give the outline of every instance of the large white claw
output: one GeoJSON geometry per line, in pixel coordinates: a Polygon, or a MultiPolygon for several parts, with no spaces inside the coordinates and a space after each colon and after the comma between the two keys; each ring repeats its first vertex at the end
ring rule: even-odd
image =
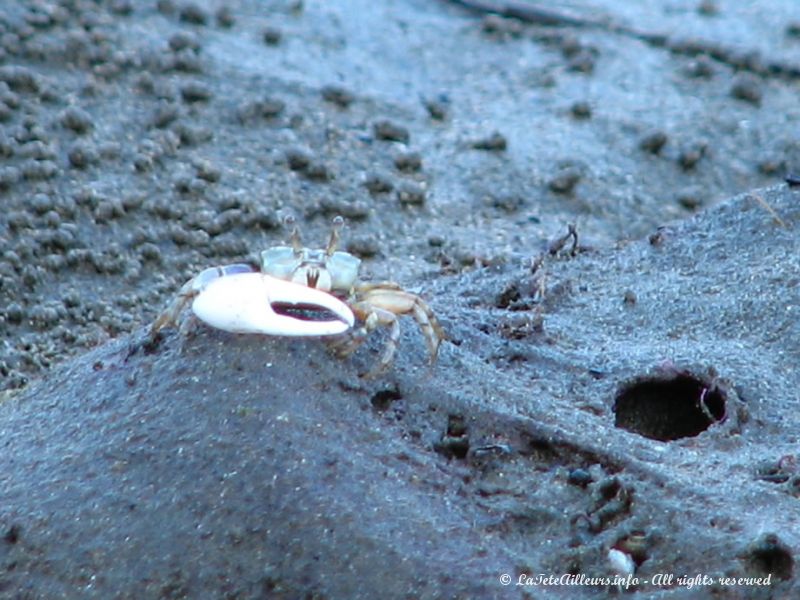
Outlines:
{"type": "Polygon", "coordinates": [[[328,293],[299,284],[286,281],[257,272],[228,275],[214,280],[193,300],[192,309],[196,316],[213,327],[236,333],[257,333],[284,336],[320,336],[342,334],[354,325],[354,315],[348,306],[328,293]],[[326,309],[336,315],[337,319],[322,321],[306,320],[288,315],[276,313],[274,305],[291,306],[312,310],[326,309]]]}

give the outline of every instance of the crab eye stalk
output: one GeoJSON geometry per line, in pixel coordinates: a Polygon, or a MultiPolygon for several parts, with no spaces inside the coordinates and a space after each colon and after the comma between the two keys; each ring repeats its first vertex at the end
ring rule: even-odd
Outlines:
{"type": "Polygon", "coordinates": [[[326,250],[326,256],[329,257],[333,255],[336,250],[340,240],[340,233],[344,226],[344,220],[342,216],[338,215],[332,220],[332,228],[331,235],[326,250]]]}
{"type": "Polygon", "coordinates": [[[294,252],[295,256],[301,256],[303,248],[298,226],[297,226],[295,217],[292,215],[286,215],[283,220],[284,227],[292,227],[290,238],[291,246],[294,252]]]}

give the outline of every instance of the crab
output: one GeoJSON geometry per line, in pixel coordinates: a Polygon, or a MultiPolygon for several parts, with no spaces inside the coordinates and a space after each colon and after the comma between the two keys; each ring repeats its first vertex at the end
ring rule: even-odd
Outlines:
{"type": "Polygon", "coordinates": [[[334,352],[343,357],[357,350],[372,332],[380,327],[389,327],[389,335],[378,363],[366,376],[380,375],[392,364],[400,338],[399,316],[410,315],[417,322],[427,346],[431,364],[435,364],[440,344],[446,337],[432,310],[423,299],[392,282],[364,282],[359,279],[360,259],[349,253],[337,249],[344,220],[336,216],[327,246],[323,250],[303,247],[298,227],[293,227],[289,246],[275,246],[260,252],[260,270],[242,263],[208,268],[184,284],[177,296],[151,325],[151,337],[155,337],[162,328],[176,324],[184,308],[191,302],[192,312],[201,320],[215,328],[238,333],[256,333],[280,336],[333,336],[349,332],[348,336],[335,340],[332,345],[334,352]],[[310,314],[329,318],[309,319],[310,314]]]}

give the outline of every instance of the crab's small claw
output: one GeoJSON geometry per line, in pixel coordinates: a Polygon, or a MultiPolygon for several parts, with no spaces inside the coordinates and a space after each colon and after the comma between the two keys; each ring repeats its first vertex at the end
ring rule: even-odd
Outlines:
{"type": "Polygon", "coordinates": [[[331,294],[299,284],[286,281],[256,272],[250,272],[221,277],[211,282],[193,299],[192,310],[196,316],[213,327],[236,333],[255,333],[284,336],[320,336],[342,334],[354,325],[354,316],[349,307],[331,294]],[[318,313],[325,310],[336,318],[325,320],[308,320],[301,317],[308,313],[318,313]],[[292,308],[302,312],[296,317],[288,313],[292,308]]]}

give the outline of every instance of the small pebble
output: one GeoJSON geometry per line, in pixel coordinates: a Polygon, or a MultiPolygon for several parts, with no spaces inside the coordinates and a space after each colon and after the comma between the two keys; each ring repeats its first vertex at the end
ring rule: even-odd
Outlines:
{"type": "Polygon", "coordinates": [[[766,153],[758,162],[758,168],[759,172],[765,175],[771,176],[776,174],[786,172],[787,164],[782,156],[775,154],[766,153]]]}
{"type": "Polygon", "coordinates": [[[21,268],[22,263],[22,259],[18,253],[13,250],[7,250],[3,255],[3,261],[18,270],[21,268]]]}
{"type": "Polygon", "coordinates": [[[573,117],[577,119],[590,119],[592,116],[592,110],[591,106],[588,102],[584,101],[577,101],[570,106],[570,111],[573,117]]]}
{"type": "Polygon", "coordinates": [[[488,196],[486,199],[487,204],[491,206],[502,210],[508,213],[514,213],[521,209],[525,204],[525,198],[515,194],[503,194],[498,196],[492,195],[488,196]]]}
{"type": "Polygon", "coordinates": [[[177,134],[181,145],[190,147],[197,146],[213,139],[213,132],[209,127],[191,125],[184,123],[177,123],[173,128],[174,132],[177,134]]]}
{"type": "Polygon", "coordinates": [[[583,49],[569,58],[567,64],[567,68],[569,71],[587,74],[592,73],[595,67],[596,58],[594,52],[587,49],[583,49]]]}
{"type": "Polygon", "coordinates": [[[171,70],[188,73],[203,73],[203,64],[197,52],[189,49],[185,49],[175,53],[170,60],[168,58],[162,69],[166,71],[171,70]]]}
{"type": "Polygon", "coordinates": [[[73,145],[68,152],[68,159],[72,167],[79,169],[84,169],[98,161],[98,154],[91,145],[79,142],[73,145]]]}
{"type": "Polygon", "coordinates": [[[428,237],[427,242],[429,246],[434,247],[441,247],[445,245],[446,240],[444,236],[437,234],[433,234],[428,237]]]}
{"type": "Polygon", "coordinates": [[[69,226],[75,226],[71,224],[69,225],[62,225],[53,233],[52,243],[53,247],[62,251],[68,250],[77,244],[75,233],[69,226]]]}
{"type": "Polygon", "coordinates": [[[0,81],[4,81],[13,91],[17,92],[38,94],[41,89],[41,81],[39,76],[32,70],[26,67],[15,65],[5,65],[0,67],[0,81]]]}
{"type": "Polygon", "coordinates": [[[197,81],[184,84],[180,90],[182,99],[187,103],[202,102],[208,101],[213,95],[210,87],[204,83],[197,81]]]}
{"type": "Polygon", "coordinates": [[[247,102],[241,105],[237,110],[237,119],[243,124],[255,118],[261,118],[270,119],[278,116],[285,110],[285,103],[281,100],[273,98],[266,98],[262,100],[253,102],[247,102]]]}
{"type": "Polygon", "coordinates": [[[0,131],[0,158],[9,158],[13,156],[15,152],[15,141],[4,133],[3,131],[0,131]]]}
{"type": "Polygon", "coordinates": [[[334,179],[333,173],[325,163],[321,162],[311,162],[304,170],[305,177],[311,181],[326,182],[334,179]]]}
{"type": "Polygon", "coordinates": [[[42,264],[47,271],[53,272],[57,272],[63,270],[66,266],[66,259],[63,255],[59,254],[50,254],[43,259],[42,264]]]}
{"type": "Polygon", "coordinates": [[[6,190],[10,188],[20,180],[21,176],[20,170],[18,168],[11,166],[0,167],[0,190],[6,190]]]}
{"type": "Polygon", "coordinates": [[[90,257],[90,253],[88,249],[82,248],[74,248],[67,251],[66,259],[67,261],[67,265],[71,267],[78,267],[86,264],[90,257]]]}
{"type": "Polygon", "coordinates": [[[32,10],[24,15],[25,22],[32,27],[39,29],[46,29],[52,26],[53,22],[50,15],[44,12],[32,10]]]}
{"type": "Polygon", "coordinates": [[[391,179],[388,175],[380,173],[369,173],[365,178],[364,185],[372,195],[391,192],[394,187],[391,179]]]}
{"type": "Polygon", "coordinates": [[[498,15],[490,14],[485,17],[482,22],[482,31],[486,34],[495,38],[518,37],[522,35],[523,30],[521,22],[515,19],[508,18],[498,15]]]}
{"type": "Polygon", "coordinates": [[[659,154],[662,149],[668,141],[667,135],[663,131],[657,130],[645,134],[641,139],[639,145],[640,149],[651,154],[659,154]]]}
{"type": "Polygon", "coordinates": [[[208,186],[208,182],[196,177],[187,176],[185,177],[179,177],[175,182],[175,189],[181,193],[196,197],[204,194],[208,186]]]}
{"type": "Polygon", "coordinates": [[[219,181],[221,177],[221,171],[209,161],[205,160],[196,161],[195,168],[197,177],[210,183],[214,183],[219,181]]]}
{"type": "Polygon", "coordinates": [[[730,92],[731,96],[737,99],[747,102],[756,106],[760,105],[763,95],[761,79],[751,73],[740,73],[734,79],[730,92]]]}
{"type": "Polygon", "coordinates": [[[410,136],[408,131],[406,128],[388,120],[382,120],[375,123],[373,127],[375,137],[380,140],[408,143],[410,136]]]}
{"type": "Polygon", "coordinates": [[[160,249],[156,244],[149,242],[144,242],[139,248],[139,255],[143,261],[148,261],[160,263],[162,259],[162,255],[160,249]]]}
{"type": "Polygon", "coordinates": [[[700,15],[709,17],[719,15],[719,7],[715,0],[701,0],[697,7],[697,11],[700,15]]]}
{"type": "Polygon", "coordinates": [[[38,161],[31,159],[21,163],[21,169],[22,177],[28,181],[47,180],[54,178],[59,172],[57,165],[52,161],[48,160],[42,161],[38,161]]]}
{"type": "Polygon", "coordinates": [[[59,313],[55,307],[46,305],[35,305],[29,311],[28,316],[33,326],[38,329],[43,330],[49,329],[58,323],[59,319],[59,313]]]}
{"type": "Polygon", "coordinates": [[[195,25],[205,25],[208,20],[208,16],[204,9],[197,4],[193,3],[187,3],[181,7],[179,16],[180,20],[195,25]]]}
{"type": "Polygon", "coordinates": [[[568,477],[568,481],[570,484],[585,488],[594,480],[588,470],[580,468],[576,468],[569,471],[568,477]]]}
{"type": "Polygon", "coordinates": [[[135,86],[139,91],[150,94],[154,93],[155,89],[155,82],[151,73],[147,71],[137,74],[135,81],[135,86]]]}
{"type": "Polygon", "coordinates": [[[701,79],[710,79],[715,73],[715,68],[712,60],[709,56],[701,55],[690,61],[685,70],[686,74],[691,77],[701,79]]]}
{"type": "Polygon", "coordinates": [[[380,251],[380,246],[376,237],[371,235],[364,236],[359,236],[351,238],[347,243],[346,251],[360,258],[370,258],[376,256],[380,251]]]}
{"type": "Polygon", "coordinates": [[[369,215],[369,206],[366,202],[358,201],[349,201],[340,199],[326,198],[321,201],[321,208],[324,213],[342,216],[348,219],[357,220],[366,219],[369,215]]]}
{"type": "Polygon", "coordinates": [[[120,200],[115,198],[101,201],[95,208],[93,212],[94,221],[98,223],[103,223],[111,221],[125,215],[124,209],[120,200]]]}
{"type": "Polygon", "coordinates": [[[87,112],[77,107],[74,106],[67,109],[62,113],[60,118],[62,125],[78,134],[84,134],[92,130],[93,126],[93,122],[92,119],[87,112]]]}
{"type": "Polygon", "coordinates": [[[505,137],[501,133],[495,132],[488,137],[477,140],[472,143],[472,148],[479,150],[490,151],[504,151],[507,147],[507,142],[505,137]]]}
{"type": "Polygon", "coordinates": [[[228,232],[241,224],[243,220],[243,214],[241,210],[237,209],[229,209],[216,216],[213,222],[216,230],[220,233],[228,232]]]}
{"type": "Polygon", "coordinates": [[[167,16],[171,16],[176,12],[176,8],[174,0],[157,0],[156,6],[158,11],[162,14],[167,16]]]}
{"type": "Polygon", "coordinates": [[[424,204],[426,197],[425,188],[418,183],[411,181],[402,181],[397,188],[397,198],[400,203],[405,206],[419,206],[424,204]]]}
{"type": "Polygon", "coordinates": [[[222,28],[228,29],[232,27],[235,23],[235,18],[229,6],[221,6],[217,11],[215,16],[218,25],[222,28]]]}
{"type": "Polygon", "coordinates": [[[6,216],[6,221],[8,226],[11,231],[15,231],[26,228],[33,228],[33,221],[29,211],[9,211],[6,216]]]}
{"type": "Polygon", "coordinates": [[[282,100],[271,98],[265,98],[258,104],[260,115],[265,118],[272,118],[277,116],[285,109],[285,104],[282,100]]]}
{"type": "Polygon", "coordinates": [[[275,27],[268,27],[263,30],[262,35],[262,39],[265,44],[271,46],[275,46],[281,43],[282,38],[282,34],[281,30],[275,27]]]}
{"type": "Polygon", "coordinates": [[[306,169],[311,164],[312,156],[310,152],[303,148],[295,147],[287,150],[286,155],[287,164],[292,171],[300,171],[306,169]]]}
{"type": "Polygon", "coordinates": [[[186,49],[197,50],[201,47],[197,37],[192,33],[188,31],[178,31],[170,37],[168,42],[170,49],[176,52],[186,49]]]}
{"type": "Polygon", "coordinates": [[[432,120],[442,121],[447,119],[449,114],[449,101],[444,98],[433,99],[425,100],[424,103],[426,109],[432,120]]]}
{"type": "Polygon", "coordinates": [[[410,152],[408,153],[402,153],[396,156],[394,160],[395,167],[399,170],[405,172],[417,172],[421,170],[422,166],[422,159],[420,154],[416,152],[410,152]]]}
{"type": "Polygon", "coordinates": [[[684,209],[691,211],[695,211],[699,209],[703,206],[704,202],[702,197],[702,193],[697,190],[686,190],[678,194],[677,201],[684,209]]]}
{"type": "Polygon", "coordinates": [[[238,256],[243,256],[247,254],[249,248],[245,240],[231,234],[226,234],[215,237],[211,241],[211,250],[213,255],[229,257],[238,256]]]}
{"type": "Polygon", "coordinates": [[[161,100],[159,103],[151,120],[152,125],[157,128],[164,128],[168,126],[172,123],[179,117],[180,113],[179,105],[177,103],[161,100]]]}
{"type": "Polygon", "coordinates": [[[321,93],[324,100],[340,107],[341,108],[346,108],[350,106],[354,100],[354,95],[348,90],[342,87],[334,85],[327,85],[322,88],[321,93]]]}
{"type": "Polygon", "coordinates": [[[42,280],[42,271],[41,267],[32,265],[25,265],[22,269],[22,282],[30,288],[36,287],[42,280]]]}
{"type": "Polygon", "coordinates": [[[697,142],[686,147],[682,150],[678,158],[679,165],[685,170],[692,170],[704,156],[706,152],[707,144],[704,142],[697,142]]]}
{"type": "Polygon", "coordinates": [[[121,16],[128,16],[132,14],[133,10],[133,5],[131,0],[114,0],[111,5],[110,9],[112,13],[121,16]]]}
{"type": "Polygon", "coordinates": [[[97,151],[100,157],[105,160],[115,160],[119,158],[121,154],[122,146],[118,142],[112,141],[105,142],[102,142],[97,145],[97,151]]]}
{"type": "Polygon", "coordinates": [[[13,302],[7,306],[5,312],[5,316],[8,321],[13,324],[18,324],[22,322],[25,317],[25,312],[23,308],[18,302],[13,302]]]}
{"type": "Polygon", "coordinates": [[[31,207],[37,215],[42,215],[55,208],[55,201],[53,197],[47,194],[39,193],[34,195],[31,201],[31,207]]]}
{"type": "Polygon", "coordinates": [[[274,210],[264,207],[260,207],[247,214],[243,218],[243,225],[250,228],[261,230],[274,230],[282,227],[282,222],[274,210]]]}
{"type": "Polygon", "coordinates": [[[548,182],[548,186],[551,191],[561,194],[570,194],[582,177],[580,169],[574,166],[567,166],[561,168],[559,172],[548,182]]]}
{"type": "Polygon", "coordinates": [[[34,140],[21,145],[18,149],[18,154],[24,158],[31,158],[39,160],[55,159],[57,156],[55,150],[50,145],[38,140],[34,140]]]}
{"type": "Polygon", "coordinates": [[[140,153],[136,153],[133,158],[133,163],[135,171],[139,173],[144,173],[149,171],[153,169],[155,162],[153,156],[140,153]]]}

